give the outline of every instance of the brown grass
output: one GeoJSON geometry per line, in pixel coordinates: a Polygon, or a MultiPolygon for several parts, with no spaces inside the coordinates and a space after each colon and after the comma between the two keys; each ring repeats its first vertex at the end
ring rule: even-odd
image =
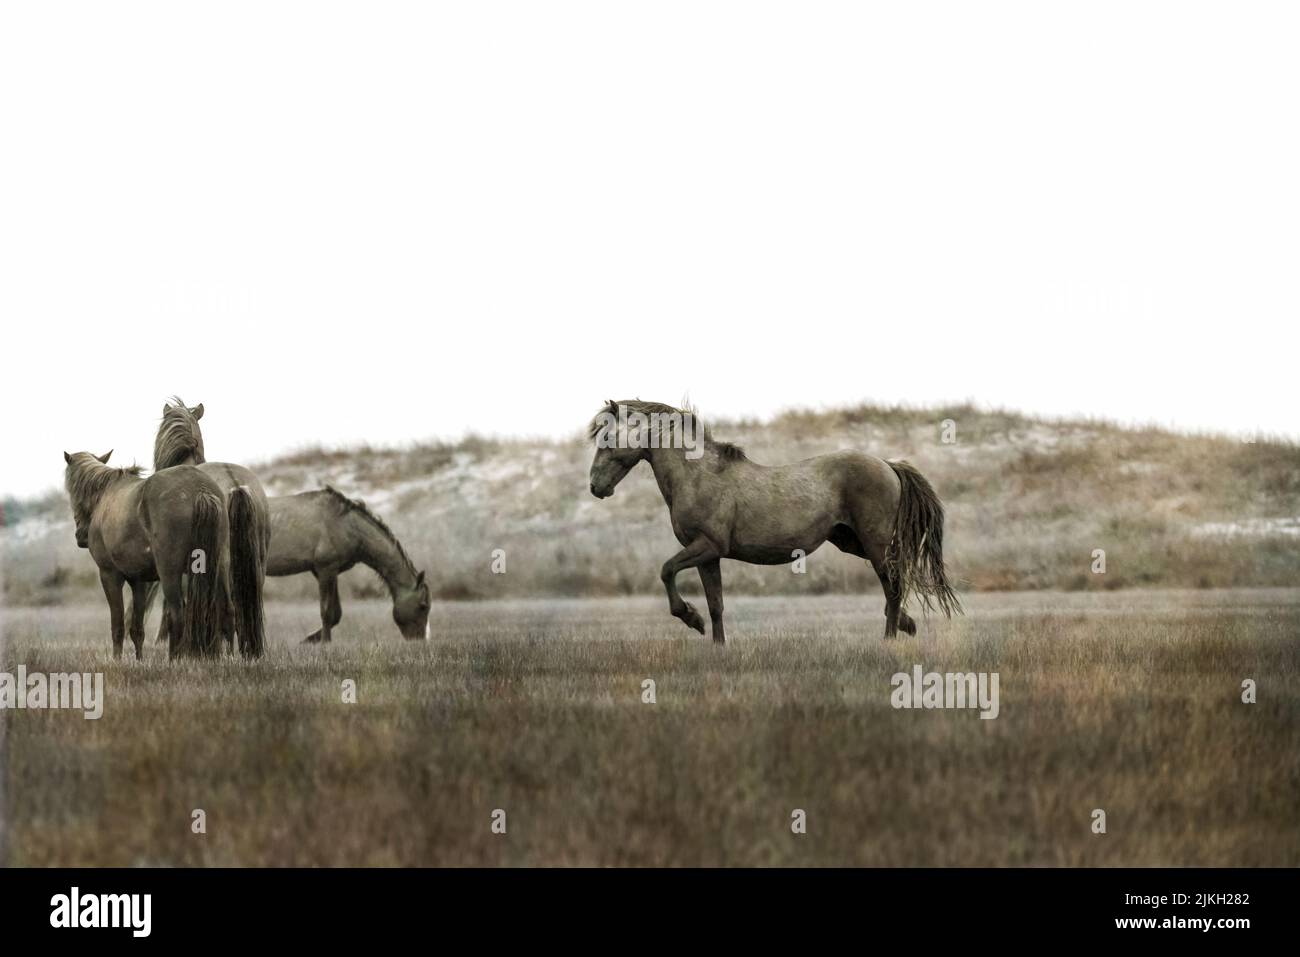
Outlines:
{"type": "Polygon", "coordinates": [[[106,671],[107,711],[99,722],[60,712],[7,712],[11,865],[569,865],[1300,865],[1300,591],[975,594],[966,619],[923,623],[921,637],[885,642],[878,599],[736,598],[729,605],[731,644],[720,650],[668,617],[660,599],[439,604],[433,643],[403,643],[381,605],[349,606],[338,640],[323,650],[291,642],[315,626],[314,605],[272,605],[269,656],[260,663],[170,664],[156,645],[144,664],[111,662],[103,606],[6,612],[6,669],[106,671]],[[889,704],[890,676],[915,664],[939,671],[999,671],[1002,716],[989,722],[968,711],[895,711],[889,704]],[[1259,684],[1259,704],[1240,703],[1240,682],[1250,676],[1259,684]],[[208,835],[189,833],[192,808],[208,812],[208,835]],[[808,811],[808,834],[790,834],[791,809],[808,811]],[[341,704],[342,679],[357,680],[359,704],[341,704]],[[494,808],[507,810],[508,835],[489,833],[494,808]],[[1090,833],[1090,812],[1106,809],[1108,834],[1090,833]],[[658,704],[640,703],[640,682],[657,681],[658,704]]]}

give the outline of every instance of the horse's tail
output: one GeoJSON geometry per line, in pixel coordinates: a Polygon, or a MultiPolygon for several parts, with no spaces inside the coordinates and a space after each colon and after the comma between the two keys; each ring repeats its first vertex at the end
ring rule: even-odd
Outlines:
{"type": "Polygon", "coordinates": [[[269,539],[267,524],[268,517],[246,485],[240,485],[229,493],[227,506],[230,528],[230,552],[231,594],[241,653],[247,657],[260,657],[264,651],[263,583],[265,576],[265,544],[269,539]]]}
{"type": "Polygon", "coordinates": [[[209,489],[199,489],[192,505],[190,566],[186,577],[188,582],[183,595],[181,648],[170,648],[171,657],[179,654],[218,655],[223,634],[226,599],[221,564],[221,529],[223,502],[219,493],[209,489]]]}
{"type": "Polygon", "coordinates": [[[898,515],[893,537],[887,555],[886,563],[899,582],[901,604],[914,592],[925,608],[938,607],[948,618],[963,611],[957,596],[947,581],[942,552],[944,508],[932,486],[919,470],[905,461],[890,461],[890,465],[900,480],[901,491],[898,515]]]}

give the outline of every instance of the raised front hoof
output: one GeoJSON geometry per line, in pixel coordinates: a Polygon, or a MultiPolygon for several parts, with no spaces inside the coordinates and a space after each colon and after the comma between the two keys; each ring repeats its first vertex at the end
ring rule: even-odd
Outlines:
{"type": "Polygon", "coordinates": [[[689,603],[685,603],[683,608],[679,613],[674,613],[681,621],[701,634],[705,634],[705,624],[703,619],[699,613],[693,605],[689,603]]]}
{"type": "Polygon", "coordinates": [[[320,631],[316,631],[304,638],[302,643],[319,643],[322,639],[322,634],[320,631]]]}
{"type": "Polygon", "coordinates": [[[909,636],[915,636],[917,632],[917,627],[915,622],[909,617],[901,615],[898,624],[898,628],[909,636]]]}

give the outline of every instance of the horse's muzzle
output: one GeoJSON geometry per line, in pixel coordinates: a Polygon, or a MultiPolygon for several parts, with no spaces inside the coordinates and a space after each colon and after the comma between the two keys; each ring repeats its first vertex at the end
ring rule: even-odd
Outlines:
{"type": "Polygon", "coordinates": [[[609,497],[613,493],[613,489],[603,489],[599,488],[593,483],[590,487],[592,494],[599,499],[604,499],[609,497]]]}

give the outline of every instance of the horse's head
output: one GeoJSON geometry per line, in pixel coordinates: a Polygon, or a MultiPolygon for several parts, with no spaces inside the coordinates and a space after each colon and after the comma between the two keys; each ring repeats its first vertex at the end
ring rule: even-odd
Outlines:
{"type": "Polygon", "coordinates": [[[624,415],[620,417],[620,403],[610,399],[604,409],[594,417],[588,429],[588,436],[595,442],[596,450],[590,471],[590,489],[593,495],[602,499],[611,496],[619,483],[648,453],[649,444],[642,435],[645,425],[624,415]]]}
{"type": "Polygon", "coordinates": [[[105,466],[112,454],[111,450],[99,456],[89,452],[63,453],[65,464],[65,485],[68,491],[73,509],[76,542],[79,548],[88,548],[89,527],[97,497],[91,494],[83,478],[86,474],[100,471],[99,466],[105,466]]]}
{"type": "Polygon", "coordinates": [[[198,424],[204,413],[203,403],[193,407],[188,406],[178,397],[174,397],[164,405],[162,419],[155,439],[154,468],[160,470],[180,464],[203,464],[205,460],[202,434],[198,424]]]}
{"type": "Polygon", "coordinates": [[[428,585],[425,579],[425,574],[422,570],[417,576],[412,586],[399,586],[394,590],[393,603],[393,619],[403,637],[409,640],[429,639],[428,620],[430,609],[430,597],[428,585]]]}

